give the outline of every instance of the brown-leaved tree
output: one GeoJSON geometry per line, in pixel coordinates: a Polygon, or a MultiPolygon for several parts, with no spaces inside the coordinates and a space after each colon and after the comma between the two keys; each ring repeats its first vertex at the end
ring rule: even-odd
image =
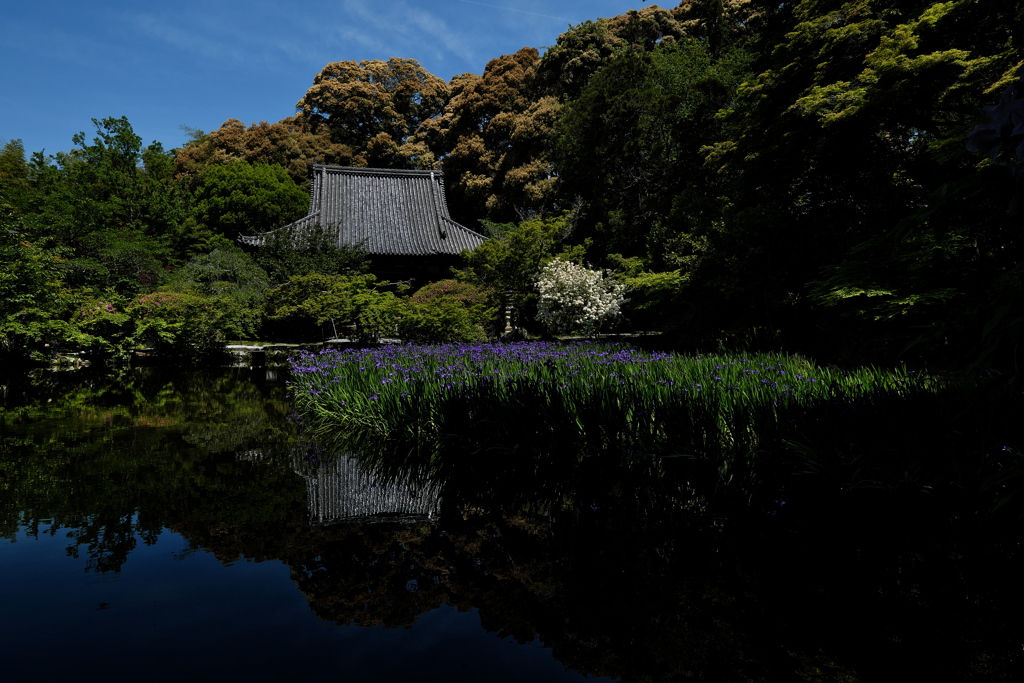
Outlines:
{"type": "Polygon", "coordinates": [[[304,187],[308,184],[310,167],[313,162],[332,164],[347,165],[352,159],[352,149],[347,145],[333,142],[327,129],[313,132],[308,122],[298,117],[289,117],[275,123],[260,122],[247,127],[238,119],[229,119],[218,129],[208,134],[196,132],[193,140],[175,152],[176,178],[192,185],[206,167],[237,161],[244,161],[250,164],[280,165],[297,184],[304,187]]]}
{"type": "Polygon", "coordinates": [[[540,55],[535,48],[523,48],[515,53],[490,60],[482,75],[463,74],[451,79],[452,96],[442,116],[427,123],[422,133],[443,160],[453,215],[464,223],[484,218],[500,222],[520,219],[550,208],[555,180],[551,163],[547,160],[548,139],[557,115],[558,103],[553,97],[539,96],[533,84],[540,55]]]}
{"type": "Polygon", "coordinates": [[[316,76],[313,84],[296,106],[299,118],[309,123],[314,131],[326,129],[335,143],[346,145],[352,149],[351,164],[355,166],[395,168],[434,168],[436,161],[425,141],[415,135],[427,121],[440,116],[449,97],[449,86],[441,79],[429,73],[415,59],[391,58],[386,62],[378,60],[342,61],[328,64],[316,76]]]}

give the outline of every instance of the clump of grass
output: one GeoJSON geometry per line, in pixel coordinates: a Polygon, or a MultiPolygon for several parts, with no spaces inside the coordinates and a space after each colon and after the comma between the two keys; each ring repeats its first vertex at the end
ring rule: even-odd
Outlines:
{"type": "Polygon", "coordinates": [[[471,462],[526,463],[538,473],[541,462],[551,458],[578,461],[591,456],[611,454],[629,464],[674,461],[689,481],[709,492],[729,491],[750,499],[807,484],[836,491],[863,488],[953,489],[994,474],[984,461],[1000,441],[1020,435],[998,436],[978,421],[977,392],[903,369],[866,368],[840,372],[786,355],[773,354],[688,356],[644,351],[617,344],[528,342],[513,344],[402,346],[304,353],[292,360],[294,401],[313,429],[339,446],[369,454],[406,453],[419,467],[471,462]]]}

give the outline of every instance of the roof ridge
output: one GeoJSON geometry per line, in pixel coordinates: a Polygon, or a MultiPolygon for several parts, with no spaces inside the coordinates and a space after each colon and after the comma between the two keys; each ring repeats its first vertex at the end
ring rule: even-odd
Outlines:
{"type": "Polygon", "coordinates": [[[362,244],[368,254],[405,256],[456,255],[467,249],[474,249],[485,241],[486,237],[452,219],[449,215],[444,190],[444,173],[438,169],[411,170],[337,166],[317,164],[313,166],[313,188],[310,194],[310,213],[305,217],[262,235],[241,238],[242,243],[260,245],[270,233],[281,231],[291,232],[296,240],[313,225],[320,225],[338,245],[362,244]]]}
{"type": "Polygon", "coordinates": [[[441,220],[454,226],[460,229],[473,235],[478,236],[485,240],[488,238],[481,233],[479,233],[468,227],[454,220],[447,216],[440,216],[441,220]]]}
{"type": "Polygon", "coordinates": [[[313,171],[321,170],[336,173],[347,173],[359,175],[406,176],[421,176],[426,177],[434,174],[443,176],[443,171],[439,169],[392,169],[365,167],[337,166],[335,165],[313,164],[313,171]]]}

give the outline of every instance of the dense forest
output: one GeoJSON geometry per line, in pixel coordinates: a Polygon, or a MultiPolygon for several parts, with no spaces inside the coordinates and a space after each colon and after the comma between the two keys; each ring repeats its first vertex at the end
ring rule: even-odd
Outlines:
{"type": "Polygon", "coordinates": [[[0,143],[0,356],[37,361],[71,350],[114,363],[142,345],[192,360],[230,340],[331,336],[349,324],[366,340],[394,330],[413,340],[473,339],[493,334],[485,323],[512,298],[526,328],[534,332],[537,273],[555,257],[612,273],[628,296],[620,329],[662,330],[678,346],[780,347],[837,362],[891,362],[901,358],[955,368],[992,368],[1016,377],[1024,329],[1024,66],[1024,3],[1016,0],[685,0],[672,10],[653,6],[572,26],[542,53],[531,46],[489,61],[481,74],[460,74],[445,83],[411,58],[327,64],[287,119],[247,126],[235,118],[173,150],[143,144],[126,118],[95,119],[93,132],[74,135],[70,152],[28,154],[17,138],[0,143]],[[452,217],[492,238],[466,258],[464,268],[440,283],[385,283],[374,277],[372,260],[357,250],[272,243],[258,250],[242,250],[235,238],[278,227],[306,213],[310,164],[314,162],[357,166],[443,170],[452,217]]]}

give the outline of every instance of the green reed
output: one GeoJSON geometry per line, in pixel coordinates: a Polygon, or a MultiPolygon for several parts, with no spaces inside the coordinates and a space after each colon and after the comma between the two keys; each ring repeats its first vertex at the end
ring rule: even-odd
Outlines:
{"type": "Polygon", "coordinates": [[[366,453],[408,452],[421,464],[518,462],[539,468],[543,459],[578,461],[591,455],[610,454],[626,463],[674,462],[687,479],[710,491],[731,490],[750,498],[756,491],[798,487],[805,481],[835,489],[958,486],[965,472],[1014,435],[979,434],[979,426],[993,405],[969,407],[979,392],[902,369],[863,368],[846,372],[818,366],[798,357],[775,354],[689,356],[646,352],[618,345],[525,343],[504,345],[393,346],[359,351],[326,351],[293,359],[293,393],[297,408],[316,432],[341,446],[366,453]]]}

